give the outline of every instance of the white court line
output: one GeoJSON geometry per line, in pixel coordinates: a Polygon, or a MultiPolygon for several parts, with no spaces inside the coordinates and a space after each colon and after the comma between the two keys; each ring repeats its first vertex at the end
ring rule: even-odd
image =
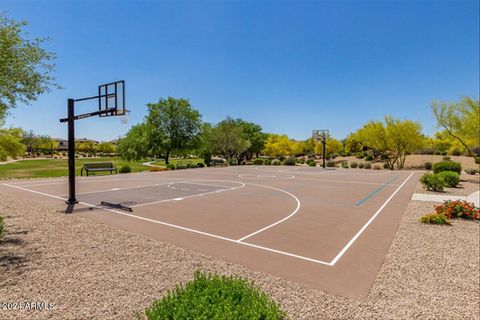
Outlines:
{"type": "Polygon", "coordinates": [[[103,193],[112,192],[116,191],[133,189],[146,188],[150,187],[167,185],[170,183],[168,182],[164,183],[161,183],[146,185],[137,186],[127,187],[113,188],[101,190],[85,192],[80,193],[76,193],[76,195],[82,195],[96,193],[103,193]]]}
{"type": "Polygon", "coordinates": [[[337,255],[331,262],[332,266],[336,264],[336,262],[340,259],[356,240],[366,229],[380,213],[391,200],[397,193],[406,183],[409,179],[413,176],[414,172],[411,172],[411,173],[405,180],[390,196],[378,210],[357,233],[345,246],[337,255]]]}
{"type": "MultiPolygon", "coordinates": [[[[145,221],[167,226],[186,231],[207,236],[250,247],[283,255],[324,265],[330,266],[332,265],[328,262],[294,254],[287,252],[274,249],[245,242],[241,242],[237,240],[201,231],[165,222],[157,220],[147,218],[108,208],[90,204],[85,202],[79,202],[79,203],[90,207],[97,208],[114,213],[145,221]]],[[[14,188],[42,195],[49,197],[66,201],[67,199],[60,197],[29,189],[21,187],[15,185],[11,185],[4,183],[3,185],[14,188]]]]}
{"type": "Polygon", "coordinates": [[[237,240],[238,242],[242,242],[244,240],[262,232],[271,228],[289,219],[295,215],[299,210],[301,206],[301,202],[300,201],[296,196],[289,192],[275,187],[268,186],[251,183],[251,185],[255,185],[265,187],[279,191],[284,193],[294,198],[297,203],[297,206],[293,212],[289,215],[282,219],[263,228],[249,234],[237,240]]]}
{"type": "MultiPolygon", "coordinates": [[[[245,184],[240,182],[234,182],[242,185],[235,187],[222,189],[220,190],[216,190],[208,192],[196,194],[185,196],[182,199],[182,200],[191,198],[198,197],[210,194],[223,192],[227,191],[231,191],[245,187],[245,184]]],[[[179,198],[172,198],[168,199],[165,199],[151,202],[143,203],[136,205],[129,206],[132,208],[140,207],[150,205],[166,202],[167,202],[178,199],[179,198]]],[[[226,180],[222,180],[225,181],[226,183],[226,180]]],[[[212,181],[214,180],[209,180],[212,181]]],[[[229,181],[232,182],[234,181],[229,181]]]]}

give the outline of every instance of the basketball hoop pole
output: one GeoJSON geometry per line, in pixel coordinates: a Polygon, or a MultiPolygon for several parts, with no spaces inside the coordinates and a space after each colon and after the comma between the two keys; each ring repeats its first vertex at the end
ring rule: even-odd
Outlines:
{"type": "Polygon", "coordinates": [[[318,138],[320,137],[322,144],[323,148],[322,153],[322,160],[323,158],[322,165],[322,166],[325,170],[326,166],[326,141],[329,130],[327,129],[324,129],[320,130],[313,130],[312,135],[312,136],[315,140],[319,140],[318,138]]]}
{"type": "MultiPolygon", "coordinates": [[[[75,193],[75,137],[74,120],[75,122],[74,115],[74,105],[75,99],[67,99],[68,109],[68,154],[68,164],[69,186],[69,197],[67,201],[67,205],[73,205],[78,203],[75,193]]],[[[59,120],[62,121],[63,119],[59,120]]]]}

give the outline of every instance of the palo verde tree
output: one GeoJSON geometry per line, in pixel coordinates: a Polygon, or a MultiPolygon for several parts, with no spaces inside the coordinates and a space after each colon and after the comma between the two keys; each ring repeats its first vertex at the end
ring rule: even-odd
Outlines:
{"type": "Polygon", "coordinates": [[[387,116],[384,121],[370,121],[361,128],[352,134],[350,138],[360,144],[362,148],[371,150],[375,157],[379,157],[386,162],[390,169],[398,168],[403,169],[405,161],[407,155],[420,148],[424,142],[424,138],[421,132],[421,124],[408,120],[403,121],[387,116]]]}
{"type": "Polygon", "coordinates": [[[55,58],[54,54],[47,51],[41,46],[45,40],[40,38],[29,39],[27,34],[24,30],[27,22],[18,22],[8,19],[5,15],[0,13],[0,124],[2,124],[9,109],[16,107],[18,103],[29,103],[36,100],[40,94],[47,92],[54,87],[58,87],[52,74],[55,66],[52,62],[55,58]]]}
{"type": "Polygon", "coordinates": [[[149,112],[146,118],[146,122],[151,129],[149,138],[153,154],[165,159],[167,165],[169,162],[169,158],[172,152],[184,153],[185,151],[192,150],[198,145],[202,122],[200,113],[191,106],[189,101],[185,99],[177,99],[170,97],[166,99],[161,98],[157,103],[151,103],[147,104],[149,112]]]}
{"type": "Polygon", "coordinates": [[[463,146],[470,156],[477,156],[476,161],[479,161],[478,155],[475,155],[472,148],[480,144],[479,138],[480,136],[480,100],[476,100],[469,97],[464,97],[457,103],[433,102],[432,105],[432,110],[437,121],[438,126],[443,128],[448,134],[463,146]]]}

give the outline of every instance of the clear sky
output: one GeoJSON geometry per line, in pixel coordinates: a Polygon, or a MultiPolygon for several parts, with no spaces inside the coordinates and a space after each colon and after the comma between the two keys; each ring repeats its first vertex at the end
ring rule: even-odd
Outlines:
{"type": "MultiPolygon", "coordinates": [[[[5,11],[9,18],[29,21],[27,29],[32,37],[50,37],[45,47],[57,54],[56,75],[58,82],[65,88],[44,95],[30,106],[19,106],[8,118],[7,125],[18,126],[55,137],[66,137],[66,125],[57,121],[66,114],[66,99],[95,95],[99,83],[125,79],[127,86],[127,104],[131,112],[128,125],[122,125],[117,117],[76,121],[77,136],[101,140],[113,139],[125,133],[131,125],[140,122],[146,114],[146,104],[168,96],[187,98],[201,112],[204,121],[217,122],[229,115],[260,124],[266,132],[283,133],[297,139],[309,138],[312,129],[328,128],[335,137],[343,138],[369,120],[379,119],[388,114],[399,118],[420,121],[427,135],[435,131],[435,123],[429,107],[432,100],[456,101],[463,95],[479,97],[479,1],[185,1],[0,1],[0,11],[5,11]]],[[[78,107],[79,113],[96,109],[95,103],[85,103],[78,107]]]]}

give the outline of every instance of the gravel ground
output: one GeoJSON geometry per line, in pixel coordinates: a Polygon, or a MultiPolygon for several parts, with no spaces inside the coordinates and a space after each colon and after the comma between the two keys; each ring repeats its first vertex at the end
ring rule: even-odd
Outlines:
{"type": "Polygon", "coordinates": [[[58,213],[54,209],[18,199],[6,194],[0,194],[0,214],[5,217],[6,233],[0,244],[0,303],[10,302],[41,301],[54,304],[50,311],[0,310],[0,319],[131,319],[177,283],[189,281],[197,269],[224,274],[237,274],[255,281],[256,285],[271,295],[293,319],[479,319],[479,222],[455,221],[452,227],[423,225],[418,222],[419,216],[432,211],[433,203],[413,201],[409,205],[389,252],[367,299],[363,301],[352,300],[313,289],[269,275],[257,272],[204,255],[88,220],[78,216],[58,213]]]}
{"type": "Polygon", "coordinates": [[[469,175],[462,172],[460,183],[457,187],[451,188],[445,187],[444,192],[439,192],[429,191],[425,190],[421,184],[417,184],[415,192],[418,193],[430,194],[445,195],[452,195],[467,196],[472,193],[479,190],[480,186],[480,175],[469,175]]]}

